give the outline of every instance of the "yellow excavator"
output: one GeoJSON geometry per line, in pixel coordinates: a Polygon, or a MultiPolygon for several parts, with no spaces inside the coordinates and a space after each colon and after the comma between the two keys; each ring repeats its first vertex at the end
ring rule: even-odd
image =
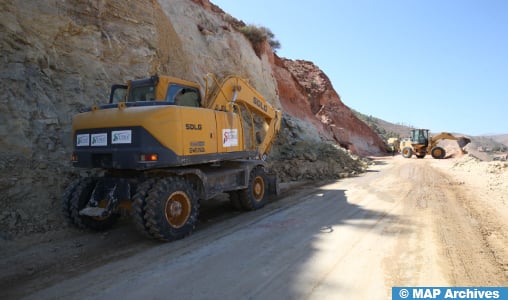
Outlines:
{"type": "Polygon", "coordinates": [[[424,158],[428,153],[435,159],[441,159],[445,158],[446,153],[445,149],[437,145],[438,141],[446,139],[451,140],[456,140],[462,151],[465,152],[464,147],[472,141],[466,137],[456,137],[450,133],[444,132],[434,136],[429,136],[429,129],[411,129],[410,138],[404,139],[400,142],[401,155],[406,158],[411,158],[414,153],[417,158],[424,158]]]}
{"type": "Polygon", "coordinates": [[[228,193],[232,203],[237,209],[252,210],[265,206],[268,194],[278,194],[277,175],[267,172],[266,158],[281,124],[282,114],[245,80],[237,76],[228,76],[220,81],[213,74],[206,74],[204,94],[198,83],[167,76],[157,76],[129,81],[124,85],[112,85],[109,104],[95,105],[74,116],[72,129],[73,141],[72,163],[74,167],[100,170],[103,175],[79,178],[66,189],[63,196],[63,212],[69,222],[83,229],[104,230],[110,228],[121,215],[130,215],[139,230],[148,237],[164,241],[170,241],[182,238],[194,231],[198,218],[200,202],[214,197],[221,193],[228,193]]]}

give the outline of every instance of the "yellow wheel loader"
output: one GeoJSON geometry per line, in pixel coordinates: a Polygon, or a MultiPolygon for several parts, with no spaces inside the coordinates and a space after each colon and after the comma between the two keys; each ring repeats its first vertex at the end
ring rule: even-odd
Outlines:
{"type": "Polygon", "coordinates": [[[278,194],[277,175],[268,173],[265,159],[279,130],[282,117],[281,111],[276,109],[245,80],[236,76],[230,76],[221,81],[207,73],[204,94],[199,84],[172,77],[158,76],[130,81],[125,85],[112,85],[109,104],[93,106],[73,118],[73,145],[72,163],[74,167],[101,170],[103,175],[78,179],[67,188],[63,196],[63,212],[69,222],[81,228],[99,230],[110,228],[120,215],[130,215],[139,230],[146,236],[164,241],[170,241],[182,238],[194,231],[198,218],[200,202],[214,197],[221,193],[229,193],[232,204],[238,209],[253,210],[264,207],[269,193],[278,194]],[[264,130],[258,132],[260,122],[264,130]]]}
{"type": "Polygon", "coordinates": [[[456,140],[462,151],[465,152],[464,147],[472,141],[468,138],[464,137],[457,137],[447,132],[443,132],[435,136],[429,136],[429,129],[412,129],[411,134],[409,139],[405,139],[401,141],[400,146],[402,156],[406,158],[411,158],[414,153],[417,158],[424,158],[428,153],[435,159],[441,159],[445,158],[446,153],[445,149],[437,145],[438,141],[443,139],[456,140]]]}
{"type": "Polygon", "coordinates": [[[399,138],[391,137],[392,138],[388,138],[387,143],[388,148],[392,154],[400,152],[400,142],[399,138]]]}

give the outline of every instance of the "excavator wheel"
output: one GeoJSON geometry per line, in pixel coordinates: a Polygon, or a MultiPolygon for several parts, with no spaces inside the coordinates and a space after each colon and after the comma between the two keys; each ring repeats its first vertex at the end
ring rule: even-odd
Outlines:
{"type": "Polygon", "coordinates": [[[264,168],[260,167],[256,167],[250,173],[248,186],[246,189],[238,191],[242,205],[246,210],[255,210],[263,207],[266,203],[266,196],[268,185],[266,174],[264,168]]]}
{"type": "Polygon", "coordinates": [[[66,188],[62,197],[62,212],[67,222],[72,225],[76,225],[72,217],[71,206],[70,198],[71,198],[73,193],[75,192],[76,188],[80,183],[80,180],[76,180],[73,182],[66,188]]]}
{"type": "Polygon", "coordinates": [[[445,157],[446,153],[444,149],[440,147],[435,147],[431,149],[431,154],[434,159],[443,159],[445,157]]]}
{"type": "MultiPolygon", "coordinates": [[[[79,214],[80,210],[86,207],[99,180],[95,178],[86,178],[84,179],[78,179],[70,185],[64,193],[62,201],[64,214],[71,224],[83,229],[90,229],[98,231],[102,231],[111,228],[121,215],[114,213],[107,217],[97,217],[83,216],[79,214]]],[[[96,196],[100,199],[106,196],[100,191],[96,191],[96,196]]],[[[107,202],[99,201],[101,207],[107,205],[107,202]]]]}
{"type": "Polygon", "coordinates": [[[192,183],[188,180],[184,178],[175,176],[161,179],[155,183],[148,193],[146,198],[145,213],[145,225],[149,230],[151,236],[162,241],[171,241],[183,238],[188,235],[194,230],[198,220],[199,209],[199,205],[197,193],[192,183]]]}
{"type": "Polygon", "coordinates": [[[152,237],[148,226],[145,219],[146,209],[146,203],[145,199],[147,196],[150,189],[152,188],[156,181],[155,179],[147,179],[139,184],[136,189],[136,191],[132,199],[132,219],[138,231],[142,233],[145,237],[152,237]]]}
{"type": "Polygon", "coordinates": [[[243,204],[242,203],[240,199],[240,196],[239,191],[230,191],[229,193],[228,191],[230,202],[234,209],[239,211],[244,210],[243,204]]]}
{"type": "Polygon", "coordinates": [[[401,153],[404,158],[411,158],[411,157],[413,153],[413,151],[411,147],[405,147],[403,148],[401,153]]]}

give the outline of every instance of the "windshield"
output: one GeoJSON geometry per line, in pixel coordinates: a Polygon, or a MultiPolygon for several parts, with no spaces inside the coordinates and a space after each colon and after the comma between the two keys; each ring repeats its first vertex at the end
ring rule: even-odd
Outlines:
{"type": "Polygon", "coordinates": [[[422,144],[426,143],[426,142],[428,138],[428,131],[426,130],[415,130],[412,132],[412,136],[411,139],[413,143],[418,143],[422,144]]]}
{"type": "Polygon", "coordinates": [[[155,100],[155,87],[152,85],[146,85],[144,86],[131,86],[131,88],[129,96],[128,101],[151,101],[155,100]]]}
{"type": "Polygon", "coordinates": [[[126,97],[127,93],[127,88],[129,88],[125,85],[120,85],[116,84],[111,87],[110,97],[109,101],[110,103],[114,103],[125,102],[126,97]]]}

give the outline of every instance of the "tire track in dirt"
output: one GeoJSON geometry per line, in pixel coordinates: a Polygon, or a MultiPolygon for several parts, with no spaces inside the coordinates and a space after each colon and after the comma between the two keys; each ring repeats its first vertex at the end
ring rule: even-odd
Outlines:
{"type": "Polygon", "coordinates": [[[397,242],[391,255],[386,258],[384,263],[387,286],[405,286],[418,285],[423,286],[442,285],[446,280],[441,273],[438,251],[433,243],[432,232],[431,228],[433,221],[429,206],[438,193],[435,189],[435,183],[432,179],[431,173],[425,170],[424,160],[416,160],[394,159],[395,166],[390,176],[395,183],[393,190],[401,204],[400,214],[409,220],[412,230],[408,234],[399,236],[397,242]]]}
{"type": "MultiPolygon", "coordinates": [[[[465,272],[470,275],[467,279],[473,284],[480,280],[486,285],[503,286],[508,283],[508,252],[507,248],[508,242],[508,235],[501,219],[492,208],[482,205],[478,200],[478,195],[467,186],[465,186],[460,182],[450,180],[448,183],[449,188],[448,192],[452,195],[448,198],[455,201],[455,205],[459,208],[454,212],[460,212],[461,215],[457,214],[462,220],[463,227],[469,226],[468,231],[468,235],[462,235],[462,240],[457,241],[464,243],[470,247],[470,255],[469,259],[463,259],[463,265],[466,269],[465,272]]],[[[459,283],[463,282],[460,277],[460,274],[456,274],[459,283]]],[[[463,253],[463,257],[467,257],[467,253],[463,253]]]]}
{"type": "Polygon", "coordinates": [[[421,176],[420,191],[415,200],[420,208],[424,202],[429,209],[428,214],[432,221],[433,236],[439,246],[439,253],[445,257],[439,259],[443,262],[441,266],[443,272],[447,275],[449,283],[455,286],[476,285],[504,285],[507,281],[503,268],[496,260],[495,255],[496,251],[486,241],[482,232],[487,231],[480,216],[476,211],[484,207],[474,207],[474,194],[467,192],[447,174],[429,165],[425,160],[420,169],[421,176]]]}
{"type": "Polygon", "coordinates": [[[397,164],[392,175],[399,178],[398,191],[400,195],[406,194],[403,204],[403,215],[412,220],[413,233],[399,239],[392,255],[385,262],[388,285],[422,285],[475,286],[487,285],[492,286],[504,286],[508,281],[507,275],[506,248],[508,241],[502,227],[503,221],[498,219],[476,200],[474,193],[458,182],[447,171],[432,166],[432,160],[412,160],[394,160],[397,164]],[[400,262],[395,267],[393,261],[400,262]],[[490,235],[495,237],[489,241],[490,235]]]}

